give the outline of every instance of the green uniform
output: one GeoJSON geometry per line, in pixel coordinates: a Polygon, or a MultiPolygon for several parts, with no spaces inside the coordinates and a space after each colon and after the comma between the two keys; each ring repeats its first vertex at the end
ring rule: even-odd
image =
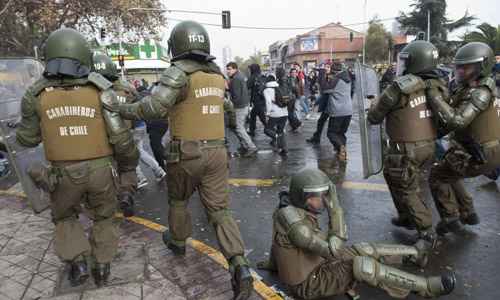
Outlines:
{"type": "Polygon", "coordinates": [[[463,178],[473,177],[490,172],[500,166],[500,119],[498,115],[499,107],[495,97],[495,84],[491,78],[482,78],[475,87],[462,86],[451,96],[452,100],[448,105],[435,88],[431,88],[428,93],[434,110],[446,121],[444,123],[448,131],[454,130],[452,137],[452,146],[445,155],[442,161],[431,169],[429,180],[433,197],[441,217],[447,220],[460,219],[466,219],[468,214],[475,212],[472,201],[463,202],[460,197],[456,196],[451,185],[463,178]],[[480,162],[478,156],[469,148],[472,144],[476,145],[484,155],[485,162],[480,162]]]}
{"type": "Polygon", "coordinates": [[[290,200],[282,196],[280,203],[273,216],[273,235],[270,261],[266,264],[267,268],[277,271],[281,281],[286,284],[295,295],[305,299],[315,299],[344,294],[353,287],[356,281],[364,282],[387,291],[391,296],[405,298],[411,291],[427,297],[433,297],[452,292],[454,285],[454,276],[446,277],[426,277],[417,276],[383,264],[394,258],[404,259],[424,266],[427,261],[427,255],[422,243],[412,246],[365,243],[359,243],[348,247],[343,244],[346,238],[342,212],[335,214],[336,209],[341,209],[337,199],[335,188],[323,180],[319,170],[305,170],[293,176],[290,191],[290,200]],[[328,232],[321,231],[318,220],[320,212],[313,211],[304,203],[296,200],[296,194],[305,199],[308,193],[322,193],[330,218],[328,232]],[[293,186],[302,185],[303,192],[296,192],[301,189],[293,186]],[[317,181],[317,185],[313,185],[312,181],[317,181]]]}
{"type": "MultiPolygon", "coordinates": [[[[117,169],[119,177],[120,182],[120,186],[119,188],[121,193],[126,193],[134,195],[137,189],[137,177],[136,168],[138,164],[138,160],[136,161],[126,161],[118,162],[117,169]]],[[[116,79],[118,80],[113,81],[113,87],[112,87],[116,94],[117,98],[120,103],[133,103],[137,101],[139,96],[135,88],[129,83],[120,79],[116,79]]],[[[129,120],[125,122],[130,129],[132,129],[132,121],[129,120]]]]}
{"type": "Polygon", "coordinates": [[[49,173],[57,179],[51,193],[51,207],[53,219],[56,225],[55,234],[55,251],[61,259],[68,262],[83,258],[92,254],[98,263],[109,263],[116,253],[118,244],[118,229],[113,219],[116,208],[116,189],[112,166],[114,150],[107,133],[108,127],[104,117],[106,113],[102,107],[100,98],[105,91],[99,90],[98,86],[85,77],[81,79],[60,79],[54,80],[42,79],[29,88],[22,100],[22,119],[16,133],[18,142],[27,147],[34,147],[43,141],[46,159],[51,163],[49,173]],[[84,230],[78,219],[82,203],[86,206],[94,222],[88,239],[84,230]]]}
{"type": "Polygon", "coordinates": [[[171,138],[170,152],[167,158],[169,213],[169,229],[172,235],[172,242],[180,246],[184,245],[185,241],[191,234],[191,218],[187,209],[188,201],[196,189],[200,192],[200,198],[207,212],[210,222],[214,225],[217,237],[223,253],[228,260],[234,257],[244,255],[244,247],[238,227],[231,215],[229,208],[228,169],[227,154],[224,144],[224,111],[232,109],[230,102],[224,99],[224,79],[215,63],[202,63],[192,60],[178,60],[162,75],[159,85],[151,97],[144,98],[141,102],[131,105],[121,106],[120,111],[125,118],[134,119],[154,119],[169,118],[171,138]]]}

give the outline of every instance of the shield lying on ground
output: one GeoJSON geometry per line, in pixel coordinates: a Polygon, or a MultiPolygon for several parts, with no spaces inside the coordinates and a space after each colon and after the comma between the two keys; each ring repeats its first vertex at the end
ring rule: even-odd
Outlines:
{"type": "Polygon", "coordinates": [[[359,119],[358,117],[360,132],[362,150],[363,172],[365,179],[382,171],[383,165],[383,140],[382,136],[383,128],[382,124],[374,125],[370,124],[366,117],[370,106],[370,102],[377,98],[380,93],[378,77],[374,69],[366,65],[356,62],[354,66],[354,70],[356,78],[355,87],[355,99],[358,109],[359,119]]]}
{"type": "Polygon", "coordinates": [[[38,213],[49,207],[49,195],[36,186],[27,173],[28,167],[35,162],[46,164],[42,144],[35,148],[27,148],[23,147],[16,142],[15,125],[20,119],[21,100],[27,88],[42,76],[43,66],[39,61],[31,58],[0,58],[0,132],[4,150],[7,150],[10,163],[13,168],[26,195],[34,211],[38,213]]]}

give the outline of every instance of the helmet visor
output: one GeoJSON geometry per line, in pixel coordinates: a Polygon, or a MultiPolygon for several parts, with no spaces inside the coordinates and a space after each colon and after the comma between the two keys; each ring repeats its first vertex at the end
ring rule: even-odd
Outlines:
{"type": "Polygon", "coordinates": [[[455,79],[457,83],[461,84],[472,81],[476,79],[480,76],[481,70],[481,63],[472,63],[470,64],[456,64],[455,67],[455,79]]]}
{"type": "Polygon", "coordinates": [[[396,70],[396,76],[400,76],[404,75],[407,69],[407,65],[409,58],[409,54],[407,53],[400,53],[398,56],[398,58],[396,70]]]}
{"type": "Polygon", "coordinates": [[[326,202],[328,198],[330,188],[327,184],[322,186],[308,187],[304,187],[303,192],[303,197],[306,203],[306,209],[311,212],[315,214],[321,214],[325,210],[326,206],[326,202]]]}

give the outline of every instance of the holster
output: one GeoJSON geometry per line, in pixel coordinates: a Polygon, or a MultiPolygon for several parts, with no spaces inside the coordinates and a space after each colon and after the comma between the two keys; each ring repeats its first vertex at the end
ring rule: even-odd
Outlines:
{"type": "Polygon", "coordinates": [[[42,163],[36,162],[31,165],[28,169],[27,172],[30,177],[33,181],[37,187],[49,193],[54,192],[57,186],[59,181],[58,174],[53,168],[43,165],[42,163]]]}
{"type": "Polygon", "coordinates": [[[386,164],[386,173],[394,180],[398,180],[402,182],[408,181],[411,175],[409,171],[408,161],[405,155],[389,154],[391,155],[387,155],[386,161],[385,166],[386,164]]]}

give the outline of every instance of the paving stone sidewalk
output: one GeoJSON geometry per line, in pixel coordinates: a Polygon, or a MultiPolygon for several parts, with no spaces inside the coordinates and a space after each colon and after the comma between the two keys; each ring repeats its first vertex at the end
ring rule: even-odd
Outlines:
{"type": "MultiPolygon", "coordinates": [[[[53,249],[53,227],[49,210],[35,216],[22,198],[1,195],[0,200],[0,300],[40,299],[74,300],[107,299],[133,300],[142,299],[233,299],[229,273],[220,265],[206,255],[189,247],[185,257],[176,257],[164,246],[159,233],[141,225],[126,221],[122,222],[119,252],[112,264],[112,272],[110,283],[105,287],[97,289],[91,278],[83,287],[71,288],[67,279],[67,272],[64,265],[56,256],[53,249]]],[[[254,292],[251,299],[263,299],[254,292]]],[[[87,219],[83,218],[83,222],[90,223],[87,219]]]]}

